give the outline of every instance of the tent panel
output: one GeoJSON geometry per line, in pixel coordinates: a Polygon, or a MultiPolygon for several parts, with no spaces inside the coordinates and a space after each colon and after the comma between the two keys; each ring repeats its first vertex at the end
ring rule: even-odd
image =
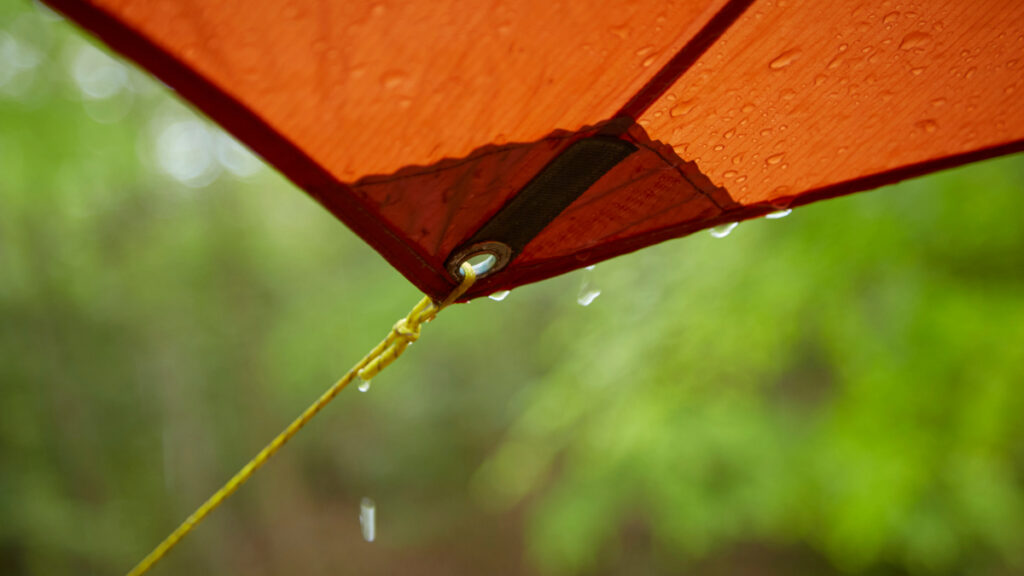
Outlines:
{"type": "Polygon", "coordinates": [[[451,0],[357,0],[342,2],[323,0],[224,0],[217,2],[183,2],[179,0],[94,0],[94,5],[147,38],[248,108],[338,179],[349,183],[369,174],[390,174],[407,165],[430,165],[442,159],[463,157],[484,144],[536,140],[556,129],[574,130],[612,116],[715,12],[724,0],[642,0],[597,8],[590,0],[521,0],[498,2],[451,0]]]}
{"type": "Polygon", "coordinates": [[[886,2],[875,4],[852,0],[818,3],[761,0],[749,8],[707,53],[638,119],[654,138],[671,144],[682,158],[695,161],[701,170],[743,204],[784,201],[804,193],[918,164],[1024,140],[1024,27],[1024,3],[1013,0],[886,2]]]}

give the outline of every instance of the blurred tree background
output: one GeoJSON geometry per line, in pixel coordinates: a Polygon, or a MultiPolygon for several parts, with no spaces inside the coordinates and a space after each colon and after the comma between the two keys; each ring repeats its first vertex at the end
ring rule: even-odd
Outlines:
{"type": "MultiPolygon", "coordinates": [[[[575,303],[582,272],[517,290],[500,304],[486,299],[447,311],[420,343],[362,394],[351,388],[160,566],[155,574],[779,574],[1024,574],[1024,159],[1017,155],[798,210],[786,219],[745,222],[724,240],[700,234],[598,265],[590,281],[603,292],[588,308],[575,303]],[[357,518],[363,496],[377,500],[377,542],[363,542],[357,518]]],[[[117,574],[131,566],[384,334],[418,298],[418,292],[341,224],[161,85],[115,58],[50,11],[24,0],[0,3],[0,574],[117,574]]]]}

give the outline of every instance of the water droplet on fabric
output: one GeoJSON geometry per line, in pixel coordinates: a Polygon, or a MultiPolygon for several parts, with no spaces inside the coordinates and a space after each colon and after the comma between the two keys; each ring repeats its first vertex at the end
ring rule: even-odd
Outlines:
{"type": "Polygon", "coordinates": [[[359,523],[360,522],[363,539],[367,542],[374,542],[376,535],[376,504],[371,498],[362,498],[360,505],[359,523]]]}
{"type": "Polygon", "coordinates": [[[884,25],[890,26],[894,24],[899,18],[900,12],[896,11],[892,11],[885,15],[882,21],[884,25]]]}
{"type": "Polygon", "coordinates": [[[906,51],[922,49],[926,47],[931,43],[932,37],[930,34],[915,31],[907,34],[900,43],[899,48],[906,51]]]}
{"type": "Polygon", "coordinates": [[[397,88],[405,81],[406,77],[404,73],[399,71],[390,71],[385,73],[381,77],[381,83],[384,88],[388,90],[393,90],[397,88]]]}
{"type": "Polygon", "coordinates": [[[786,68],[799,58],[802,53],[801,49],[791,49],[782,53],[769,63],[769,68],[772,70],[780,70],[786,68]]]}
{"type": "Polygon", "coordinates": [[[669,114],[673,118],[682,116],[690,112],[694,108],[695,104],[691,101],[683,101],[678,105],[670,109],[669,114]]]}
{"type": "Polygon", "coordinates": [[[595,266],[592,265],[585,268],[582,277],[577,299],[578,304],[585,307],[590,305],[601,293],[600,289],[596,287],[593,278],[593,273],[595,266]]]}
{"type": "Polygon", "coordinates": [[[927,133],[933,133],[937,130],[938,126],[937,122],[933,119],[925,119],[914,124],[918,129],[922,130],[927,133]]]}
{"type": "Polygon", "coordinates": [[[734,229],[738,226],[739,222],[734,222],[730,223],[724,224],[710,228],[710,234],[715,238],[723,238],[731,234],[734,229]]]}
{"type": "Polygon", "coordinates": [[[511,292],[507,290],[503,290],[505,291],[501,291],[493,293],[488,296],[491,300],[499,302],[505,300],[510,293],[511,292]]]}
{"type": "Polygon", "coordinates": [[[358,390],[363,393],[367,392],[370,388],[371,382],[370,380],[365,380],[359,379],[358,390]]]}
{"type": "Polygon", "coordinates": [[[655,45],[646,45],[636,50],[635,54],[639,57],[642,57],[649,54],[655,50],[655,45]]]}
{"type": "Polygon", "coordinates": [[[765,163],[768,165],[775,165],[780,164],[784,156],[784,153],[778,153],[769,156],[765,158],[765,163]]]}
{"type": "Polygon", "coordinates": [[[764,215],[766,219],[780,219],[786,217],[792,213],[792,209],[786,209],[777,211],[764,215]]]}

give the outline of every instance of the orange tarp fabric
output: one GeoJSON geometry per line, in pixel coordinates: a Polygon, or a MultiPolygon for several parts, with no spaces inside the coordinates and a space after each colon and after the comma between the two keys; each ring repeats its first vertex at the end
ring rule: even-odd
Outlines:
{"type": "Polygon", "coordinates": [[[704,228],[879,185],[970,161],[1024,149],[1024,3],[1008,0],[894,2],[762,0],[638,0],[603,4],[587,0],[441,0],[331,1],[323,0],[48,0],[50,4],[153,73],[268,160],[371,244],[411,281],[433,297],[447,293],[456,281],[449,270],[452,256],[495,226],[496,219],[534,218],[531,205],[548,206],[525,237],[516,239],[502,269],[476,284],[469,298],[541,279],[704,228]],[[582,142],[624,142],[625,158],[613,160],[586,178],[574,178],[587,164],[556,163],[582,142]],[[549,206],[546,198],[561,187],[579,189],[549,206]]]}

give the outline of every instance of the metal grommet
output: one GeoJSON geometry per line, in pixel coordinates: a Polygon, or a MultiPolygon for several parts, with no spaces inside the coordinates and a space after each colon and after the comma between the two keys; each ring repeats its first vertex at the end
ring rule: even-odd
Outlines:
{"type": "Polygon", "coordinates": [[[494,241],[473,243],[453,253],[449,258],[446,264],[446,268],[454,280],[461,281],[462,276],[461,267],[463,263],[468,263],[473,267],[478,279],[491,275],[503,269],[510,261],[512,254],[511,248],[505,243],[494,241]]]}

